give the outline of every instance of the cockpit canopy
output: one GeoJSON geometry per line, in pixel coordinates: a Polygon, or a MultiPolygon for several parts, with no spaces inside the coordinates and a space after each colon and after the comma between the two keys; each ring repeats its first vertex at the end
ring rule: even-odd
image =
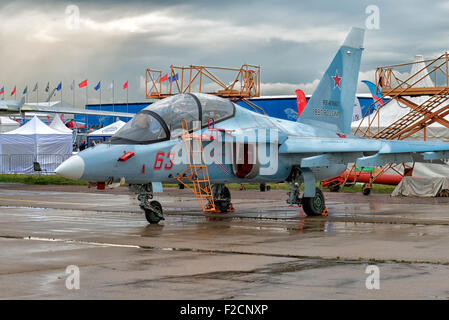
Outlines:
{"type": "Polygon", "coordinates": [[[182,120],[186,120],[188,124],[188,129],[199,129],[199,123],[203,127],[207,127],[209,119],[213,119],[215,123],[233,117],[235,112],[235,106],[231,101],[212,95],[196,93],[194,94],[180,94],[163,99],[148,106],[138,113],[112,137],[111,143],[116,144],[147,144],[179,137],[182,133],[182,120]]]}

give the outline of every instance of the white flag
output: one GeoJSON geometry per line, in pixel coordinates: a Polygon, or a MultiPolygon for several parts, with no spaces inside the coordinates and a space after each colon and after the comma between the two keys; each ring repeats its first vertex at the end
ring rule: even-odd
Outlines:
{"type": "Polygon", "coordinates": [[[114,88],[114,84],[115,83],[111,82],[108,88],[108,90],[112,90],[114,88]]]}

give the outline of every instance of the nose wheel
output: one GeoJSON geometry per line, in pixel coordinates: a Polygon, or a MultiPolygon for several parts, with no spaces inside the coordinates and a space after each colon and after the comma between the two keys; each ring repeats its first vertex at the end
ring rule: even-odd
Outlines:
{"type": "Polygon", "coordinates": [[[153,190],[152,185],[150,182],[149,184],[137,185],[129,185],[130,190],[138,194],[137,198],[139,201],[139,206],[144,212],[146,220],[151,224],[156,224],[165,219],[163,215],[163,211],[162,206],[159,201],[150,201],[153,197],[153,190]]]}
{"type": "Polygon", "coordinates": [[[157,201],[151,201],[148,207],[149,208],[142,208],[144,211],[146,220],[151,224],[156,224],[160,222],[161,220],[165,220],[164,216],[163,218],[163,214],[162,205],[157,201]]]}

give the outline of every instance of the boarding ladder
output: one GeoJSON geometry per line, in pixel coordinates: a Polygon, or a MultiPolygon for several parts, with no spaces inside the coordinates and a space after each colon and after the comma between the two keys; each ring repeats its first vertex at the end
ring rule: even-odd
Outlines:
{"type": "Polygon", "coordinates": [[[190,164],[187,169],[176,177],[174,178],[177,180],[194,193],[204,212],[216,212],[208,171],[207,165],[206,165],[202,141],[204,137],[201,135],[194,135],[189,133],[188,125],[186,120],[182,120],[182,138],[184,142],[186,155],[190,164]],[[193,185],[192,188],[189,184],[193,185]]]}

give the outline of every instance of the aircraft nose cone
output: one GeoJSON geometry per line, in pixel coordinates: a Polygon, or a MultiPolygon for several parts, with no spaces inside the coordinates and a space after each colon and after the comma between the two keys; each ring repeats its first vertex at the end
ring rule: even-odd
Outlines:
{"type": "Polygon", "coordinates": [[[84,172],[84,169],[85,165],[84,161],[81,157],[77,156],[72,156],[56,168],[55,172],[56,174],[65,178],[76,180],[80,179],[84,172]]]}

